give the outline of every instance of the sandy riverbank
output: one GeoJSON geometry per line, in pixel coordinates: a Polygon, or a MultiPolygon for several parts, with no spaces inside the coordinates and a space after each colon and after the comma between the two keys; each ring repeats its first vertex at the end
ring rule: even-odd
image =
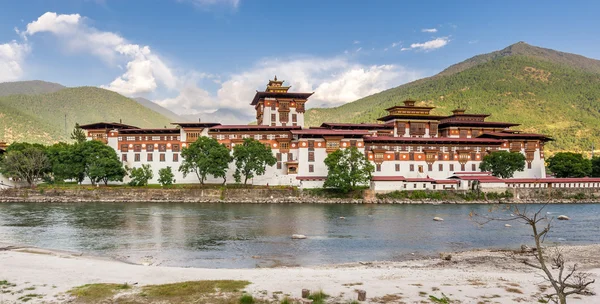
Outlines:
{"type": "MultiPolygon", "coordinates": [[[[368,303],[428,303],[429,295],[439,296],[443,293],[453,300],[458,300],[462,303],[512,303],[516,302],[531,303],[537,302],[541,294],[540,285],[547,285],[537,272],[519,262],[527,256],[506,251],[472,251],[452,254],[452,260],[432,259],[401,262],[386,262],[362,263],[314,267],[255,269],[203,269],[134,265],[110,260],[32,248],[13,248],[5,246],[0,251],[0,281],[5,280],[17,285],[11,289],[14,293],[0,293],[0,303],[19,303],[18,298],[27,293],[34,293],[43,297],[31,299],[28,303],[63,303],[70,299],[64,293],[75,286],[92,283],[128,283],[137,286],[196,280],[246,280],[252,283],[245,289],[258,297],[272,297],[274,293],[288,294],[292,297],[300,297],[301,289],[322,290],[333,296],[332,303],[346,303],[357,298],[355,289],[367,290],[368,303]]],[[[600,245],[563,247],[565,254],[581,265],[598,280],[592,287],[593,291],[600,293],[600,245]]],[[[589,296],[574,296],[569,303],[600,303],[600,294],[589,296]]]]}

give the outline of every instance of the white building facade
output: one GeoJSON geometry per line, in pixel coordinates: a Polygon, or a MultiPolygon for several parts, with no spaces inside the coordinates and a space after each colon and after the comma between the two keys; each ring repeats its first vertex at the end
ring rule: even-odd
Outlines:
{"type": "MultiPolygon", "coordinates": [[[[485,155],[500,150],[520,152],[526,157],[525,170],[514,175],[519,178],[545,178],[544,143],[552,139],[544,135],[518,132],[510,129],[518,124],[486,121],[487,114],[468,114],[463,110],[455,110],[450,116],[437,116],[430,113],[433,107],[418,106],[415,101],[405,101],[403,105],[387,108],[389,114],[379,119],[380,123],[358,124],[324,123],[319,127],[305,128],[304,123],[305,104],[313,93],[293,93],[276,78],[267,85],[266,91],[257,92],[251,104],[256,110],[257,125],[222,125],[218,123],[173,123],[173,128],[155,129],[143,129],[119,123],[99,123],[82,126],[87,132],[88,140],[100,140],[114,148],[125,166],[134,167],[149,163],[155,176],[151,183],[157,183],[159,168],[171,167],[176,176],[176,183],[199,183],[195,175],[183,176],[178,170],[181,163],[181,150],[202,136],[212,137],[230,149],[247,138],[253,138],[269,146],[277,160],[276,165],[268,168],[266,174],[254,178],[250,183],[258,185],[286,185],[307,188],[321,187],[328,173],[324,161],[328,154],[338,149],[357,147],[375,166],[371,186],[375,191],[457,189],[462,187],[460,181],[451,178],[457,174],[480,173],[479,165],[485,155]]],[[[227,183],[233,183],[234,163],[228,171],[227,183]]],[[[206,183],[222,183],[223,179],[211,178],[206,183]]]]}

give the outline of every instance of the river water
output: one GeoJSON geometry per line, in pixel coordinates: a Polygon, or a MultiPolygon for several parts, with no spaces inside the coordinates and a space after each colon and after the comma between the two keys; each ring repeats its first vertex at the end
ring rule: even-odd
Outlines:
{"type": "MultiPolygon", "coordinates": [[[[473,211],[482,214],[505,217],[511,213],[504,210],[490,211],[488,205],[362,205],[340,204],[238,204],[116,203],[77,203],[61,204],[39,203],[0,203],[0,242],[23,244],[52,249],[79,251],[89,254],[108,256],[136,263],[149,263],[170,266],[222,268],[243,268],[285,266],[302,266],[364,261],[387,260],[394,261],[435,254],[445,251],[456,251],[480,248],[516,248],[525,243],[531,244],[531,228],[516,222],[511,222],[512,227],[505,227],[505,222],[492,222],[480,226],[468,214],[473,211]],[[304,240],[291,240],[291,234],[305,234],[308,238],[304,240]],[[432,221],[435,216],[444,218],[443,222],[432,221]]],[[[553,221],[553,228],[545,242],[567,244],[583,244],[600,243],[600,204],[570,204],[566,205],[547,205],[543,212],[550,216],[569,215],[570,221],[553,221]]],[[[542,205],[528,205],[529,210],[537,210],[542,205]]]]}

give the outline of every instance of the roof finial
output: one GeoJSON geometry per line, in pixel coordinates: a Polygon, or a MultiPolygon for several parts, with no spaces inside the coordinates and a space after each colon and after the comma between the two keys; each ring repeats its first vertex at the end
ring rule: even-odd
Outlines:
{"type": "Polygon", "coordinates": [[[275,74],[274,81],[277,81],[277,76],[275,74]]]}

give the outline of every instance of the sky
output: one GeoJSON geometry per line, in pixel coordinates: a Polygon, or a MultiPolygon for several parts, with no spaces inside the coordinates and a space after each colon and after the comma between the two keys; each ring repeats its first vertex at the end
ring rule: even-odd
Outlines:
{"type": "Polygon", "coordinates": [[[179,114],[210,113],[218,109],[253,113],[249,104],[256,90],[264,90],[267,81],[275,76],[292,86],[291,91],[315,92],[306,107],[334,107],[424,77],[434,75],[449,66],[476,55],[501,49],[517,41],[600,59],[600,1],[594,1],[354,1],[300,0],[296,1],[226,0],[5,0],[0,5],[0,82],[36,79],[60,83],[67,86],[98,86],[132,97],[145,97],[179,114]]]}

